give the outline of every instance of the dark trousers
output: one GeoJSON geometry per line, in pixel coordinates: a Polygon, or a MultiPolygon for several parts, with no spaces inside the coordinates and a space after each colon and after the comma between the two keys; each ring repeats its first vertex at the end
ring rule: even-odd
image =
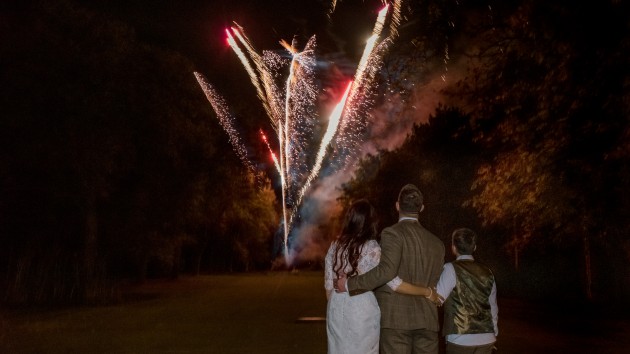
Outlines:
{"type": "Polygon", "coordinates": [[[381,328],[380,339],[380,354],[438,354],[438,333],[434,331],[424,330],[402,330],[387,328],[381,328]]]}
{"type": "Polygon", "coordinates": [[[458,345],[447,341],[446,348],[446,354],[492,354],[493,346],[494,348],[494,343],[489,344],[485,345],[475,346],[464,346],[458,345]]]}

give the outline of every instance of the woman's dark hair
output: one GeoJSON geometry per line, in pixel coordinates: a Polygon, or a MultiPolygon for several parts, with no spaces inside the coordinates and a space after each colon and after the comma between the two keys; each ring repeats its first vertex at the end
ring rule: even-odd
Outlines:
{"type": "Polygon", "coordinates": [[[364,245],[368,240],[375,239],[377,232],[377,219],[375,211],[371,204],[364,198],[353,203],[348,210],[345,215],[340,236],[337,240],[337,246],[333,260],[333,271],[340,276],[348,263],[352,269],[345,275],[349,277],[358,274],[358,261],[364,245]],[[347,259],[343,257],[345,251],[347,255],[347,259]]]}

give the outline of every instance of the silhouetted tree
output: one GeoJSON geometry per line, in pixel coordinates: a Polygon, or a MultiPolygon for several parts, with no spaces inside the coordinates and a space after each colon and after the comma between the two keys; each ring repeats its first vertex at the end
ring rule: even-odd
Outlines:
{"type": "Polygon", "coordinates": [[[424,192],[426,209],[420,215],[422,223],[445,240],[457,225],[467,225],[474,228],[477,223],[474,213],[463,205],[466,200],[471,197],[470,188],[477,167],[484,155],[476,148],[472,138],[468,118],[456,109],[440,107],[427,124],[416,125],[402,146],[392,151],[382,151],[377,155],[368,156],[361,161],[353,179],[343,186],[342,204],[347,205],[356,199],[364,197],[371,201],[379,213],[381,226],[385,227],[396,222],[398,217],[395,206],[400,188],[407,183],[414,183],[424,192]]]}
{"type": "Polygon", "coordinates": [[[594,241],[614,244],[625,243],[628,197],[622,192],[628,185],[627,165],[630,152],[628,148],[629,128],[628,53],[630,37],[627,19],[628,5],[617,1],[604,2],[588,1],[579,4],[563,1],[532,1],[515,2],[494,11],[491,23],[481,21],[476,24],[480,30],[470,43],[468,74],[454,94],[465,101],[464,106],[474,119],[477,139],[488,149],[496,152],[494,159],[480,168],[474,186],[477,193],[470,201],[487,224],[501,224],[512,229],[511,247],[518,267],[520,252],[535,239],[542,238],[570,243],[579,240],[583,246],[585,293],[588,298],[593,298],[592,245],[594,241]]]}
{"type": "Polygon", "coordinates": [[[229,148],[194,77],[192,64],[179,54],[139,42],[131,28],[87,10],[69,1],[59,0],[4,8],[0,50],[3,62],[0,71],[3,84],[0,104],[3,143],[0,187],[2,191],[0,247],[5,300],[19,302],[91,302],[114,292],[108,281],[112,275],[145,277],[152,263],[176,273],[183,245],[192,243],[200,231],[220,217],[199,218],[198,200],[210,200],[215,192],[226,188],[228,177],[235,169],[228,172],[213,165],[240,165],[234,156],[215,153],[229,148]]]}

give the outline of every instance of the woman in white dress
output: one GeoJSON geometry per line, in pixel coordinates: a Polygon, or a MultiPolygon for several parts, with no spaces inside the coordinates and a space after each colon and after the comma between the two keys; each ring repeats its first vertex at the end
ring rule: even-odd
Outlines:
{"type": "MultiPolygon", "coordinates": [[[[351,296],[346,292],[338,293],[333,290],[333,280],[343,276],[348,277],[365,273],[377,265],[380,260],[381,249],[376,240],[377,228],[376,214],[370,203],[366,200],[359,200],[351,205],[344,218],[340,235],[330,246],[325,259],[325,287],[328,300],[327,317],[328,354],[335,354],[339,353],[348,354],[378,354],[379,350],[380,322],[380,310],[374,293],[370,291],[359,295],[351,296]]],[[[394,289],[401,283],[400,279],[396,278],[388,283],[394,289]]]]}

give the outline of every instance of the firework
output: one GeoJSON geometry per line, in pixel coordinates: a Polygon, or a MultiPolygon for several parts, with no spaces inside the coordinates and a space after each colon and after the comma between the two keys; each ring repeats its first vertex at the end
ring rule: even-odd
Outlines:
{"type": "Polygon", "coordinates": [[[260,133],[263,140],[269,150],[270,154],[271,157],[277,170],[280,175],[282,184],[284,185],[284,180],[282,177],[280,165],[277,157],[270,145],[267,138],[262,129],[260,129],[260,133]]]}
{"type": "MultiPolygon", "coordinates": [[[[385,5],[379,12],[372,34],[366,45],[353,80],[347,86],[343,95],[329,116],[328,124],[320,139],[314,133],[319,123],[317,104],[319,89],[316,84],[315,75],[316,62],[315,55],[316,40],[314,36],[309,39],[301,52],[296,41],[280,41],[281,46],[286,50],[289,59],[270,51],[258,53],[238,24],[226,30],[228,42],[247,72],[273,128],[277,135],[279,155],[274,153],[262,129],[260,133],[270,152],[281,181],[285,260],[289,263],[289,236],[294,219],[312,183],[320,174],[329,147],[335,145],[335,151],[348,163],[352,158],[367,123],[367,111],[371,104],[370,95],[375,77],[381,65],[383,55],[389,47],[399,22],[401,0],[393,2],[394,14],[389,24],[390,32],[388,37],[382,39],[391,5],[385,5]],[[310,156],[314,146],[319,146],[314,158],[310,156]],[[286,71],[288,65],[288,75],[282,80],[286,71]]],[[[194,73],[212,105],[238,154],[247,165],[251,165],[233,127],[224,102],[200,74],[194,73]]],[[[330,15],[334,10],[337,2],[333,0],[330,15]]]]}
{"type": "Polygon", "coordinates": [[[311,173],[304,184],[298,197],[298,201],[297,205],[300,205],[303,197],[315,177],[319,174],[326,150],[336,133],[346,102],[351,87],[354,82],[350,82],[348,85],[342,98],[333,111],[329,119],[328,127],[322,139],[315,163],[311,171],[311,173]]]}
{"type": "Polygon", "coordinates": [[[375,77],[382,63],[382,59],[393,39],[391,36],[381,40],[381,35],[390,6],[386,5],[380,10],[371,36],[368,40],[365,47],[355,75],[354,82],[348,98],[347,107],[343,122],[339,128],[338,140],[340,148],[337,150],[343,160],[340,164],[348,166],[356,157],[356,149],[362,140],[363,133],[367,125],[366,113],[369,107],[372,103],[370,95],[375,77]]]}
{"type": "Polygon", "coordinates": [[[239,136],[232,122],[234,119],[230,112],[224,99],[216,91],[203,75],[197,72],[193,72],[206,97],[216,113],[221,125],[228,135],[230,143],[232,144],[234,150],[244,164],[253,171],[255,167],[247,157],[247,151],[244,144],[240,140],[239,136]]]}

